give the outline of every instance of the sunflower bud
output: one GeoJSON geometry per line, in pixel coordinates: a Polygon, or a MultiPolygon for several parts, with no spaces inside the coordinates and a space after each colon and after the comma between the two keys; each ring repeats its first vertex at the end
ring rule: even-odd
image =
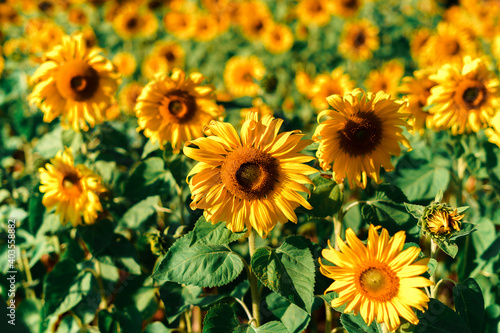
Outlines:
{"type": "Polygon", "coordinates": [[[465,215],[460,215],[457,213],[457,209],[453,210],[449,207],[443,207],[440,209],[436,210],[430,215],[424,219],[427,229],[433,234],[439,236],[448,236],[457,231],[460,231],[461,227],[461,221],[465,215]]]}

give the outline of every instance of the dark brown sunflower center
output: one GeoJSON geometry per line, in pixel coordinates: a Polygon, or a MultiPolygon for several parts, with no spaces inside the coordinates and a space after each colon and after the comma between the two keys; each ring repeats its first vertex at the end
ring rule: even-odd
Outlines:
{"type": "Polygon", "coordinates": [[[135,29],[138,25],[138,19],[134,17],[132,17],[126,21],[126,28],[130,30],[131,30],[135,29]]]}
{"type": "Polygon", "coordinates": [[[81,189],[80,178],[77,174],[73,173],[72,173],[65,175],[62,181],[62,186],[66,194],[73,195],[78,195],[81,193],[81,189]]]}
{"type": "Polygon", "coordinates": [[[264,25],[263,21],[259,19],[260,20],[257,20],[253,26],[253,30],[255,33],[259,33],[263,30],[264,26],[264,25]]]}
{"type": "Polygon", "coordinates": [[[357,49],[358,48],[364,45],[366,41],[366,36],[364,32],[362,31],[361,31],[357,33],[354,39],[354,45],[357,49]]]}
{"type": "Polygon", "coordinates": [[[382,138],[382,121],[372,112],[360,112],[354,115],[353,115],[345,122],[343,127],[339,131],[340,146],[344,151],[352,156],[357,156],[364,155],[374,150],[379,144],[382,138]]]}
{"type": "Polygon", "coordinates": [[[358,6],[358,0],[342,0],[342,6],[351,9],[356,9],[358,6]]]}
{"type": "Polygon", "coordinates": [[[398,294],[399,286],[399,279],[393,271],[386,265],[380,263],[360,270],[355,278],[355,283],[359,286],[360,292],[370,299],[380,301],[382,302],[390,300],[398,294]]]}
{"type": "Polygon", "coordinates": [[[76,101],[83,101],[91,99],[99,88],[99,75],[96,70],[86,63],[80,60],[72,60],[62,65],[58,71],[56,78],[56,86],[59,92],[64,98],[76,101]]]}
{"type": "Polygon", "coordinates": [[[44,12],[49,11],[53,8],[53,4],[51,2],[47,1],[42,1],[38,6],[39,9],[44,12]]]}
{"type": "Polygon", "coordinates": [[[472,88],[467,88],[462,95],[464,102],[471,106],[478,106],[482,102],[484,97],[484,93],[483,90],[478,87],[470,87],[472,88]]]}
{"type": "Polygon", "coordinates": [[[460,46],[458,42],[455,40],[450,40],[446,42],[445,43],[444,45],[445,51],[448,55],[454,55],[458,54],[460,50],[460,46]]]}
{"type": "Polygon", "coordinates": [[[247,72],[245,72],[242,76],[242,80],[246,82],[253,82],[253,77],[251,73],[247,72]]]}
{"type": "Polygon", "coordinates": [[[180,123],[185,123],[192,119],[196,112],[197,106],[196,99],[186,91],[179,90],[175,90],[167,94],[160,103],[159,110],[164,119],[175,122],[180,123]]]}
{"type": "Polygon", "coordinates": [[[255,148],[241,148],[236,150],[226,157],[221,169],[221,179],[228,190],[234,195],[242,199],[253,200],[263,198],[273,190],[278,180],[279,172],[277,160],[270,155],[255,148]]]}
{"type": "Polygon", "coordinates": [[[174,62],[176,60],[176,56],[172,53],[172,51],[168,50],[170,51],[166,51],[164,55],[165,59],[169,62],[174,62]]]}

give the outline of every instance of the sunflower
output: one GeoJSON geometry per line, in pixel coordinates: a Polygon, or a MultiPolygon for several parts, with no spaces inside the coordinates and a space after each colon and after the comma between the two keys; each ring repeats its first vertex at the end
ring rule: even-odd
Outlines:
{"type": "Polygon", "coordinates": [[[374,70],[370,71],[366,80],[365,81],[365,85],[368,90],[374,92],[383,91],[391,95],[395,95],[397,92],[397,90],[404,72],[404,67],[399,61],[395,60],[391,60],[383,65],[380,70],[374,70]]]}
{"type": "Polygon", "coordinates": [[[350,17],[356,14],[362,6],[363,5],[362,0],[336,0],[338,1],[333,1],[333,3],[332,14],[344,17],[350,17]]]}
{"type": "Polygon", "coordinates": [[[78,25],[82,26],[88,24],[89,19],[85,11],[81,8],[73,8],[69,10],[68,15],[68,21],[76,25],[78,25]]]}
{"type": "Polygon", "coordinates": [[[150,82],[145,86],[137,100],[135,108],[139,126],[137,130],[143,130],[146,137],[150,138],[153,143],[158,141],[161,147],[170,142],[175,153],[179,152],[184,142],[202,136],[202,127],[221,115],[223,108],[217,105],[214,100],[213,87],[209,85],[201,85],[205,78],[201,73],[192,73],[187,77],[181,69],[174,69],[170,77],[163,75],[150,82]]]}
{"type": "Polygon", "coordinates": [[[309,189],[303,184],[311,184],[311,180],[306,176],[317,172],[317,170],[305,164],[315,158],[298,153],[310,144],[310,140],[300,140],[303,136],[299,130],[278,134],[283,121],[266,115],[259,120],[256,112],[249,112],[241,129],[241,140],[232,124],[213,121],[206,127],[212,135],[206,138],[199,138],[186,144],[184,148],[185,155],[200,162],[189,172],[187,180],[192,194],[191,209],[204,209],[204,215],[207,221],[214,223],[225,220],[227,228],[234,232],[241,232],[246,226],[249,233],[252,227],[264,238],[278,222],[285,223],[289,220],[296,223],[297,219],[294,211],[299,205],[311,210],[313,208],[299,192],[310,194],[309,189]]]}
{"type": "Polygon", "coordinates": [[[113,63],[116,67],[119,73],[123,75],[125,77],[131,76],[135,72],[137,65],[137,63],[135,57],[131,54],[127,52],[119,52],[114,56],[112,61],[113,63]]]}
{"type": "Polygon", "coordinates": [[[440,209],[435,211],[425,219],[426,227],[432,235],[441,236],[445,235],[448,236],[455,232],[460,231],[461,227],[461,221],[465,215],[460,215],[457,213],[457,209],[453,210],[449,209],[440,209]]]}
{"type": "Polygon", "coordinates": [[[344,32],[339,47],[339,52],[349,59],[354,60],[369,60],[372,56],[372,52],[379,48],[379,39],[378,37],[379,29],[366,19],[365,19],[345,24],[344,32]]]}
{"type": "Polygon", "coordinates": [[[324,265],[320,257],[320,270],[323,275],[335,280],[325,292],[335,291],[340,295],[330,303],[333,308],[346,304],[345,313],[353,312],[360,315],[368,326],[375,320],[380,323],[385,323],[390,331],[394,331],[401,325],[400,316],[414,325],[418,324],[419,320],[412,308],[422,311],[428,308],[429,297],[420,289],[434,284],[425,277],[419,276],[428,270],[428,258],[415,261],[421,252],[420,248],[412,246],[403,251],[406,236],[404,231],[399,231],[391,239],[387,230],[383,229],[379,236],[375,226],[370,225],[368,238],[366,246],[358,239],[352,229],[346,229],[346,236],[347,244],[337,236],[336,241],[341,251],[336,250],[329,244],[329,249],[322,250],[322,256],[336,266],[324,265]]]}
{"type": "Polygon", "coordinates": [[[88,49],[85,45],[82,35],[64,37],[62,43],[45,54],[45,62],[39,67],[31,78],[35,85],[29,97],[30,102],[36,104],[44,113],[44,122],[52,122],[56,117],[61,116],[61,124],[65,129],[70,127],[77,132],[81,129],[87,131],[91,127],[103,122],[104,112],[114,101],[114,97],[118,84],[118,75],[115,71],[112,63],[100,54],[101,50],[97,48],[88,49]]]}
{"type": "Polygon", "coordinates": [[[435,86],[437,83],[429,79],[429,75],[431,75],[432,71],[428,69],[414,71],[414,77],[405,77],[402,84],[399,89],[399,92],[407,96],[407,107],[413,116],[409,121],[409,123],[413,128],[414,131],[422,133],[425,127],[431,127],[432,115],[428,112],[423,110],[424,106],[426,106],[428,98],[430,95],[431,88],[435,86]]]}
{"type": "Polygon", "coordinates": [[[113,20],[113,25],[118,35],[124,39],[129,39],[139,37],[147,37],[152,35],[158,30],[158,20],[154,14],[135,5],[125,5],[120,8],[113,20]]]}
{"type": "Polygon", "coordinates": [[[317,109],[323,109],[328,108],[328,104],[326,98],[331,95],[342,95],[354,89],[354,83],[348,74],[345,74],[343,69],[339,67],[331,72],[331,74],[321,74],[315,77],[314,81],[310,88],[310,96],[312,96],[311,104],[317,109]]]}
{"type": "Polygon", "coordinates": [[[296,13],[300,22],[307,25],[314,25],[323,26],[330,21],[330,11],[331,11],[329,2],[326,0],[301,0],[298,4],[296,8],[296,13]]]}
{"type": "Polygon", "coordinates": [[[428,105],[431,105],[429,111],[433,115],[433,126],[437,129],[444,129],[451,128],[454,135],[472,131],[477,132],[482,128],[487,127],[489,121],[494,115],[497,109],[500,105],[500,100],[499,81],[495,73],[489,69],[485,60],[481,58],[473,59],[467,56],[463,59],[464,65],[459,67],[456,65],[447,64],[440,68],[437,74],[431,75],[429,78],[438,84],[431,89],[431,94],[428,100],[428,105]]]}
{"type": "Polygon", "coordinates": [[[181,39],[187,39],[191,38],[194,32],[195,26],[193,17],[189,13],[182,11],[171,11],[166,13],[163,19],[164,26],[168,32],[181,39]]]}
{"type": "Polygon", "coordinates": [[[267,30],[271,27],[272,23],[272,18],[269,9],[265,3],[261,1],[249,1],[241,3],[238,11],[239,19],[239,23],[246,38],[252,41],[259,40],[263,38],[267,30]],[[250,12],[253,15],[249,15],[250,12]]]}
{"type": "Polygon", "coordinates": [[[430,36],[424,47],[420,56],[423,64],[430,66],[439,66],[448,63],[461,63],[464,56],[476,53],[475,52],[475,44],[465,29],[453,25],[445,22],[438,23],[436,34],[430,36]]]}
{"type": "Polygon", "coordinates": [[[209,41],[215,38],[219,34],[219,29],[218,22],[214,16],[210,14],[198,14],[194,16],[194,38],[199,41],[209,41]]]}
{"type": "Polygon", "coordinates": [[[314,81],[308,73],[304,70],[298,70],[295,74],[295,84],[297,88],[297,89],[300,93],[308,98],[312,97],[311,89],[312,85],[313,87],[314,81]]]}
{"type": "Polygon", "coordinates": [[[150,80],[154,79],[155,75],[158,73],[166,73],[167,71],[177,67],[182,68],[184,67],[185,55],[185,51],[179,43],[174,41],[165,42],[161,41],[161,42],[156,43],[150,55],[143,61],[142,68],[142,72],[145,77],[150,80]]]}
{"type": "Polygon", "coordinates": [[[410,44],[410,48],[412,56],[415,60],[419,60],[422,53],[431,35],[431,32],[426,28],[420,28],[413,33],[410,44]]]}
{"type": "Polygon", "coordinates": [[[393,171],[394,167],[390,160],[391,154],[398,156],[400,152],[399,141],[407,147],[411,147],[408,141],[403,135],[401,126],[408,126],[405,120],[407,115],[400,111],[401,104],[391,99],[389,95],[381,91],[376,94],[370,93],[366,94],[362,89],[356,89],[350,94],[346,94],[343,98],[339,95],[333,95],[327,98],[328,103],[332,106],[334,110],[325,110],[318,114],[318,123],[324,115],[329,118],[318,125],[312,139],[320,143],[317,154],[321,167],[325,170],[332,168],[334,179],[340,184],[346,176],[353,188],[355,184],[364,189],[367,184],[367,177],[374,179],[377,183],[381,182],[379,175],[381,166],[387,171],[393,171]]]}
{"type": "Polygon", "coordinates": [[[53,159],[43,167],[38,170],[40,174],[40,192],[45,193],[42,200],[43,205],[48,209],[56,207],[56,214],[60,215],[61,224],[65,224],[69,221],[74,226],[89,224],[94,224],[99,212],[103,211],[98,195],[106,190],[102,183],[102,178],[84,165],[74,165],[74,159],[70,148],[67,148],[63,151],[59,151],[53,159]]]}
{"type": "Polygon", "coordinates": [[[261,98],[254,98],[252,101],[252,107],[250,108],[242,108],[240,111],[240,115],[242,119],[242,122],[244,122],[247,116],[250,112],[256,112],[260,118],[261,116],[268,115],[272,116],[275,114],[274,113],[273,109],[268,106],[261,98]]]}
{"type": "Polygon", "coordinates": [[[126,113],[131,115],[135,115],[135,108],[138,98],[142,92],[143,86],[135,81],[128,84],[122,88],[118,96],[118,102],[120,109],[126,113]]]}
{"type": "Polygon", "coordinates": [[[287,25],[283,24],[274,23],[266,32],[264,36],[264,45],[268,51],[274,54],[278,54],[283,53],[291,49],[293,45],[294,41],[293,34],[291,30],[287,25]]]}
{"type": "Polygon", "coordinates": [[[253,97],[257,95],[260,89],[259,85],[254,80],[261,80],[265,73],[265,68],[260,59],[255,56],[246,57],[234,56],[226,62],[225,70],[223,75],[226,88],[235,97],[239,97],[248,96],[253,97]]]}
{"type": "Polygon", "coordinates": [[[486,129],[485,132],[486,136],[488,137],[488,141],[495,144],[499,147],[500,147],[500,112],[497,112],[495,116],[491,119],[490,125],[491,127],[486,129]]]}

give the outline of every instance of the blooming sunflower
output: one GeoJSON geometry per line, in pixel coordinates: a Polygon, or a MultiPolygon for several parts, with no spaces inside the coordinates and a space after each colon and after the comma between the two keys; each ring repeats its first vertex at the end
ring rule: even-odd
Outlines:
{"type": "Polygon", "coordinates": [[[387,171],[395,170],[390,160],[391,154],[398,156],[400,152],[399,141],[407,147],[411,147],[408,141],[403,135],[401,126],[407,126],[406,119],[407,115],[400,111],[401,104],[391,99],[389,95],[381,91],[376,94],[370,93],[366,94],[362,89],[356,89],[351,93],[344,96],[336,95],[328,96],[327,101],[334,110],[325,110],[318,114],[318,123],[324,115],[329,118],[319,124],[312,139],[320,143],[317,154],[321,167],[325,170],[332,168],[333,176],[339,184],[347,177],[351,186],[357,185],[362,188],[366,188],[368,176],[379,183],[380,179],[379,175],[381,166],[387,171]]]}
{"type": "Polygon", "coordinates": [[[361,8],[363,4],[363,0],[338,0],[333,2],[332,14],[344,17],[350,17],[357,13],[360,8],[361,8]]]}
{"type": "Polygon", "coordinates": [[[383,65],[381,69],[379,70],[376,69],[369,72],[367,79],[365,81],[365,85],[368,90],[374,92],[383,91],[391,95],[395,95],[397,92],[397,90],[404,72],[404,67],[399,61],[395,60],[391,60],[383,65]]]}
{"type": "Polygon", "coordinates": [[[322,274],[335,280],[325,292],[336,291],[340,296],[331,302],[332,308],[347,303],[344,313],[352,312],[359,313],[368,326],[375,319],[380,323],[385,323],[390,331],[396,330],[401,325],[400,316],[416,325],[419,321],[412,308],[422,311],[428,308],[429,297],[420,289],[434,284],[420,275],[427,271],[428,258],[415,261],[421,252],[418,247],[410,247],[402,252],[406,237],[404,231],[399,231],[391,239],[385,228],[379,236],[375,226],[370,225],[368,238],[366,246],[358,239],[352,229],[347,229],[346,234],[347,245],[337,236],[336,240],[341,251],[336,250],[329,244],[329,249],[322,250],[322,256],[336,266],[330,266],[324,265],[320,258],[320,270],[322,274]]]}
{"type": "Polygon", "coordinates": [[[432,115],[428,112],[423,110],[423,107],[427,105],[427,100],[430,95],[430,91],[437,83],[429,79],[429,75],[431,75],[432,71],[428,69],[414,71],[414,77],[407,77],[403,78],[403,82],[398,91],[407,96],[407,107],[413,116],[409,121],[409,123],[413,128],[414,131],[422,133],[425,127],[431,127],[432,115]]]}
{"type": "Polygon", "coordinates": [[[67,148],[63,151],[59,151],[53,159],[43,167],[39,169],[41,186],[40,187],[40,192],[45,193],[42,200],[43,205],[48,209],[56,207],[56,214],[60,215],[61,223],[65,224],[69,221],[74,226],[94,223],[98,215],[103,209],[99,199],[99,194],[106,190],[102,183],[102,178],[83,164],[75,166],[71,149],[67,148]]]}
{"type": "Polygon", "coordinates": [[[191,38],[194,32],[195,27],[195,23],[194,19],[191,14],[183,11],[171,11],[166,13],[163,19],[164,26],[168,32],[181,39],[187,39],[191,38]]]}
{"type": "Polygon", "coordinates": [[[495,116],[492,119],[490,123],[491,127],[485,130],[485,134],[487,135],[488,139],[489,142],[496,144],[499,148],[500,146],[500,112],[497,112],[495,116]]]}
{"type": "Polygon", "coordinates": [[[453,25],[445,22],[438,23],[436,34],[430,36],[424,47],[420,56],[422,63],[429,66],[442,65],[448,63],[460,63],[464,56],[475,53],[475,44],[465,29],[453,25]]]}
{"type": "Polygon", "coordinates": [[[348,74],[345,74],[343,69],[339,67],[331,72],[331,74],[321,74],[315,77],[313,84],[309,87],[312,98],[311,104],[318,109],[323,109],[328,108],[328,104],[326,98],[331,95],[343,95],[354,88],[354,83],[348,74]]]}
{"type": "Polygon", "coordinates": [[[99,48],[87,48],[82,35],[70,36],[63,37],[62,45],[57,46],[45,54],[45,62],[39,67],[31,78],[35,85],[29,97],[30,102],[36,104],[44,113],[44,122],[52,122],[56,117],[61,116],[61,124],[65,129],[70,127],[77,132],[81,129],[87,131],[91,127],[103,122],[103,113],[114,101],[114,97],[118,84],[118,75],[115,71],[112,63],[101,55],[99,48]]]}
{"type": "Polygon", "coordinates": [[[279,54],[287,51],[291,49],[293,45],[294,41],[293,34],[291,30],[287,25],[283,24],[274,23],[266,32],[264,36],[264,44],[267,50],[274,54],[279,54]]]}
{"type": "Polygon", "coordinates": [[[209,41],[213,39],[218,35],[219,31],[218,21],[214,15],[210,14],[203,13],[199,13],[194,16],[194,39],[201,41],[209,41]]]}
{"type": "Polygon", "coordinates": [[[378,37],[379,29],[366,19],[365,19],[354,22],[346,23],[341,41],[339,47],[339,52],[351,60],[366,60],[372,58],[372,52],[379,48],[379,39],[378,37]]]}
{"type": "Polygon", "coordinates": [[[121,7],[117,14],[113,20],[113,25],[118,35],[125,39],[140,37],[146,37],[150,36],[156,32],[158,28],[158,20],[154,14],[135,5],[126,5],[121,7]]]}
{"type": "Polygon", "coordinates": [[[259,85],[254,80],[261,80],[265,73],[265,68],[260,59],[255,56],[246,57],[234,56],[226,62],[225,70],[223,75],[226,88],[233,96],[238,97],[248,96],[253,97],[257,95],[260,88],[259,85]]]}
{"type": "Polygon", "coordinates": [[[298,17],[299,21],[307,25],[315,25],[322,26],[330,21],[330,6],[327,0],[301,0],[298,4],[296,8],[296,13],[298,17]]]}
{"type": "Polygon", "coordinates": [[[118,102],[121,110],[130,115],[135,115],[135,107],[138,98],[142,92],[143,86],[137,82],[133,81],[123,87],[118,95],[118,102]]]}
{"type": "Polygon", "coordinates": [[[267,6],[264,2],[260,1],[248,1],[240,4],[238,12],[239,23],[244,34],[247,39],[254,41],[262,39],[265,34],[267,30],[272,24],[272,17],[267,6]],[[252,13],[252,16],[247,14],[252,13]]]}
{"type": "Polygon", "coordinates": [[[113,63],[116,67],[119,73],[120,73],[125,77],[131,76],[135,71],[137,66],[137,63],[135,58],[131,53],[125,52],[119,52],[113,57],[112,61],[113,63]]]}
{"type": "Polygon", "coordinates": [[[496,109],[500,104],[500,100],[499,81],[494,72],[488,69],[488,65],[484,59],[480,58],[473,59],[467,56],[463,59],[464,65],[459,67],[449,64],[444,65],[436,74],[430,76],[429,78],[438,84],[431,89],[431,94],[428,100],[428,105],[431,105],[429,111],[433,115],[433,126],[438,129],[444,129],[451,128],[453,134],[459,134],[472,131],[477,132],[488,125],[489,120],[494,116],[496,109]]]}
{"type": "Polygon", "coordinates": [[[170,77],[163,75],[148,83],[143,89],[137,100],[135,108],[139,126],[137,130],[144,130],[144,134],[154,142],[158,141],[162,148],[169,141],[175,153],[179,152],[184,142],[202,136],[202,130],[203,126],[221,115],[223,108],[217,105],[214,100],[213,87],[209,85],[201,85],[205,78],[201,73],[192,73],[187,77],[181,69],[174,69],[170,77]]]}
{"type": "Polygon", "coordinates": [[[200,162],[190,172],[187,179],[192,195],[191,209],[204,209],[204,215],[207,221],[214,223],[225,220],[227,228],[234,232],[240,232],[247,226],[249,233],[252,227],[264,238],[278,222],[285,223],[289,220],[296,223],[297,219],[294,209],[301,205],[308,209],[313,209],[303,196],[297,192],[311,193],[304,184],[311,184],[311,180],[306,176],[317,172],[317,170],[305,164],[315,158],[298,153],[310,144],[311,140],[301,140],[303,136],[299,130],[278,134],[283,121],[266,115],[259,120],[256,112],[249,112],[241,129],[241,140],[232,124],[213,121],[206,127],[212,135],[206,138],[200,138],[186,143],[184,153],[189,157],[200,162]]]}

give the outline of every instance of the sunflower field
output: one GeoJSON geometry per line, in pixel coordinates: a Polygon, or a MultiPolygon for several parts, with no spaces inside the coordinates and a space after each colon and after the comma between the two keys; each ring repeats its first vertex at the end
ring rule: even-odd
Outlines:
{"type": "Polygon", "coordinates": [[[48,0],[2,0],[0,8],[0,332],[203,333],[310,333],[335,332],[500,333],[500,0],[48,0]]]}

